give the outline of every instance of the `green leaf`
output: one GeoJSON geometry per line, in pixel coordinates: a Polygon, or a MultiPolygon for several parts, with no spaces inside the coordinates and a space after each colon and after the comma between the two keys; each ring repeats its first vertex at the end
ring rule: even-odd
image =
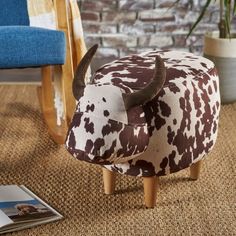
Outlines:
{"type": "Polygon", "coordinates": [[[202,19],[205,14],[206,11],[208,7],[212,0],[207,0],[204,6],[203,7],[203,8],[199,16],[196,21],[191,27],[189,32],[187,36],[187,38],[191,35],[193,31],[202,19]]]}
{"type": "Polygon", "coordinates": [[[225,0],[225,17],[226,27],[227,33],[229,37],[230,39],[231,37],[230,27],[231,21],[231,0],[225,0]]]}
{"type": "Polygon", "coordinates": [[[234,0],[233,9],[233,15],[236,15],[236,0],[234,0]]]}

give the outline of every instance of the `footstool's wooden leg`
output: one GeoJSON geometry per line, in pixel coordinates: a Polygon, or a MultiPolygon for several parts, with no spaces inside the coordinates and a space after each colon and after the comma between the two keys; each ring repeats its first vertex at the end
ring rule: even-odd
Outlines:
{"type": "Polygon", "coordinates": [[[190,166],[190,178],[193,180],[197,180],[199,178],[201,165],[202,165],[202,161],[199,161],[195,163],[190,166]]]}
{"type": "Polygon", "coordinates": [[[105,168],[101,168],[103,169],[103,174],[104,190],[105,194],[113,194],[115,189],[115,183],[116,177],[116,173],[105,168]]]}
{"type": "Polygon", "coordinates": [[[158,177],[154,176],[150,177],[143,177],[144,191],[144,201],[147,208],[153,208],[156,204],[157,192],[159,185],[159,181],[158,177]]]}

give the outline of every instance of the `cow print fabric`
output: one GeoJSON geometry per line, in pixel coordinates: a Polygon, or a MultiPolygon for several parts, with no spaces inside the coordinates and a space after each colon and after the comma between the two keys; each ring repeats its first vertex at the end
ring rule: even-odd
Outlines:
{"type": "Polygon", "coordinates": [[[220,108],[219,82],[217,72],[213,63],[207,59],[190,53],[175,51],[163,51],[157,50],[149,52],[128,56],[105,65],[97,70],[92,79],[91,83],[86,86],[84,94],[78,102],[76,110],[68,132],[66,143],[67,150],[77,159],[101,165],[108,169],[124,174],[136,176],[161,176],[181,170],[202,159],[213,147],[216,141],[220,108]],[[157,55],[161,56],[165,63],[167,76],[165,84],[157,96],[146,104],[138,106],[126,111],[122,97],[122,93],[130,93],[140,90],[151,81],[154,71],[154,62],[157,55]]]}

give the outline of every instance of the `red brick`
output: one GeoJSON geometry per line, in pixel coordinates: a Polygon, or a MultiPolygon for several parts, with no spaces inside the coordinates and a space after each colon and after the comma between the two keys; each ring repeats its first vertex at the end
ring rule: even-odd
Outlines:
{"type": "Polygon", "coordinates": [[[175,5],[176,1],[177,0],[171,1],[166,1],[160,2],[160,0],[156,0],[156,8],[171,8],[177,5],[176,3],[175,5]]]}
{"type": "Polygon", "coordinates": [[[164,48],[169,47],[173,45],[173,40],[171,36],[159,35],[151,35],[147,36],[143,36],[139,37],[139,46],[143,47],[147,47],[164,48]]]}
{"type": "Polygon", "coordinates": [[[205,34],[205,32],[212,31],[214,31],[216,28],[216,24],[214,23],[215,24],[210,23],[212,24],[199,24],[194,31],[195,34],[205,34]]]}
{"type": "Polygon", "coordinates": [[[159,31],[160,33],[163,32],[169,33],[184,34],[186,35],[189,31],[190,27],[190,24],[182,23],[177,24],[176,22],[164,22],[166,23],[161,22],[159,24],[158,22],[155,26],[157,34],[159,31]]]}
{"type": "Polygon", "coordinates": [[[148,24],[136,23],[134,24],[121,24],[119,25],[119,29],[120,33],[129,34],[138,35],[148,33],[154,33],[155,31],[154,25],[152,24],[148,24]]]}
{"type": "Polygon", "coordinates": [[[120,0],[119,2],[119,6],[120,10],[131,10],[138,11],[142,10],[153,9],[154,5],[154,1],[152,0],[141,0],[143,1],[137,0],[120,0]]]}
{"type": "MultiPolygon", "coordinates": [[[[217,7],[212,3],[207,13],[190,38],[186,42],[185,38],[189,31],[191,24],[193,24],[198,16],[204,2],[200,0],[182,0],[172,7],[173,3],[177,0],[78,0],[79,5],[81,5],[81,10],[84,30],[86,38],[86,44],[91,45],[98,42],[100,45],[99,58],[98,62],[100,63],[122,56],[133,53],[151,50],[158,47],[163,48],[171,48],[184,51],[189,50],[197,54],[201,53],[203,41],[202,38],[206,31],[211,30],[217,30],[217,24],[219,16],[217,7]]],[[[232,27],[236,29],[236,17],[232,27]]]]}
{"type": "Polygon", "coordinates": [[[115,22],[119,23],[126,22],[135,22],[136,18],[136,13],[134,12],[104,12],[102,15],[102,21],[115,22]]]}
{"type": "Polygon", "coordinates": [[[139,19],[142,21],[174,21],[175,19],[175,14],[170,11],[165,10],[167,9],[155,9],[153,10],[143,11],[139,12],[139,19]]]}
{"type": "Polygon", "coordinates": [[[82,21],[99,21],[100,19],[99,13],[93,12],[89,12],[85,11],[87,12],[81,12],[81,17],[82,21]]]}
{"type": "Polygon", "coordinates": [[[90,23],[86,22],[84,23],[83,24],[83,28],[86,33],[91,34],[98,34],[109,33],[114,34],[112,33],[117,33],[117,25],[115,24],[111,24],[105,23],[107,24],[101,23],[90,23]]]}
{"type": "Polygon", "coordinates": [[[103,37],[102,42],[103,42],[103,46],[108,47],[113,47],[111,48],[120,47],[136,47],[137,45],[137,38],[133,36],[120,35],[116,35],[116,36],[103,37]]]}
{"type": "Polygon", "coordinates": [[[184,47],[186,44],[186,35],[175,35],[174,37],[173,35],[174,41],[175,48],[176,47],[184,47]]]}
{"type": "Polygon", "coordinates": [[[117,8],[117,4],[116,1],[108,0],[97,0],[99,1],[93,0],[84,0],[81,5],[82,5],[82,11],[90,11],[94,10],[96,12],[108,11],[115,10],[117,8]]]}

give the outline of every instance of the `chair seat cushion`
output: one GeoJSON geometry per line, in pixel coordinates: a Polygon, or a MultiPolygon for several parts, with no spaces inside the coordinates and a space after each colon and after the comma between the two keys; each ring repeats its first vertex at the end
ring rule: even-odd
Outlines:
{"type": "Polygon", "coordinates": [[[23,26],[2,26],[0,29],[0,68],[16,68],[33,67],[37,67],[45,65],[52,65],[63,64],[65,59],[65,40],[64,33],[60,31],[44,29],[35,27],[23,26]]]}

